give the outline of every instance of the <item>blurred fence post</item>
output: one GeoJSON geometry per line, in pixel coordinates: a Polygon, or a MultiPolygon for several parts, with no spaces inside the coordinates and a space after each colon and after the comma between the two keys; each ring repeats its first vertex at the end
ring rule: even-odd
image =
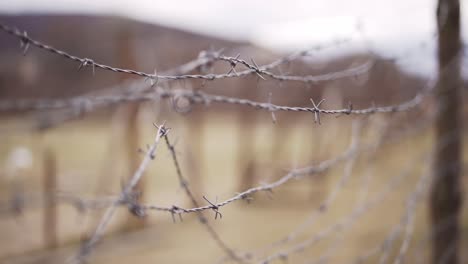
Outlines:
{"type": "MultiPolygon", "coordinates": [[[[237,158],[238,168],[239,166],[241,175],[238,190],[244,190],[253,187],[255,183],[255,173],[258,160],[257,161],[255,150],[255,141],[258,118],[257,117],[257,112],[250,109],[245,110],[245,112],[241,110],[238,114],[238,135],[237,158]]],[[[256,99],[258,98],[258,94],[257,89],[247,89],[252,86],[248,84],[253,80],[242,80],[240,84],[239,84],[241,88],[240,93],[244,95],[247,99],[249,97],[256,99]]],[[[258,89],[258,79],[255,81],[258,89]]]]}
{"type": "Polygon", "coordinates": [[[436,125],[435,145],[436,151],[434,165],[434,178],[430,195],[430,212],[433,238],[431,254],[433,264],[440,263],[454,264],[459,262],[459,220],[461,205],[461,132],[462,128],[460,115],[461,97],[460,89],[461,83],[459,54],[461,50],[460,33],[460,7],[459,0],[439,0],[436,12],[439,37],[438,42],[439,79],[436,90],[438,99],[436,125]],[[445,228],[440,229],[441,225],[445,228]]]}
{"type": "MultiPolygon", "coordinates": [[[[137,102],[132,102],[127,104],[120,106],[123,110],[123,115],[124,141],[124,151],[126,156],[128,168],[128,176],[132,175],[137,169],[139,165],[141,156],[136,152],[140,147],[140,134],[138,116],[140,108],[140,104],[137,102]]],[[[128,25],[123,24],[118,34],[118,54],[120,63],[126,67],[135,68],[137,64],[133,52],[132,40],[133,40],[132,28],[128,25]]],[[[144,227],[146,220],[137,218],[131,214],[124,229],[129,230],[136,229],[144,227]]],[[[140,193],[138,200],[140,203],[143,199],[145,188],[145,181],[143,177],[135,188],[135,191],[140,193]]],[[[123,83],[131,77],[127,75],[121,75],[120,79],[123,83]]]]}
{"type": "Polygon", "coordinates": [[[47,249],[52,249],[58,247],[58,236],[57,229],[58,215],[56,202],[55,197],[57,190],[57,172],[56,159],[54,153],[48,146],[43,153],[43,168],[44,172],[43,185],[44,199],[45,204],[43,214],[44,212],[43,225],[43,231],[45,247],[47,249]]]}

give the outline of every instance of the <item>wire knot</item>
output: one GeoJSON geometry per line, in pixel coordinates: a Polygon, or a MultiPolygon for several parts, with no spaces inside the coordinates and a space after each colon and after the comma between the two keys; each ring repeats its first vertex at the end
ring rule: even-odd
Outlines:
{"type": "Polygon", "coordinates": [[[218,217],[218,215],[220,219],[222,218],[222,214],[219,211],[219,206],[218,206],[210,201],[204,196],[202,197],[211,205],[210,207],[215,213],[215,219],[219,218],[218,217]]]}
{"type": "Polygon", "coordinates": [[[176,222],[175,215],[177,214],[179,217],[180,222],[182,222],[183,221],[182,216],[183,209],[175,205],[173,205],[170,210],[173,222],[174,223],[176,222]]]}
{"type": "Polygon", "coordinates": [[[95,73],[95,63],[92,59],[86,58],[83,59],[81,59],[81,63],[78,68],[78,70],[80,70],[85,67],[91,65],[92,67],[93,76],[95,73]]]}
{"type": "Polygon", "coordinates": [[[321,124],[320,115],[320,114],[322,111],[319,107],[325,100],[326,99],[322,99],[317,105],[312,98],[310,100],[313,106],[313,110],[315,119],[315,123],[321,124]]]}
{"type": "Polygon", "coordinates": [[[24,49],[23,50],[23,55],[27,55],[26,54],[30,45],[31,40],[30,39],[28,36],[26,31],[22,31],[24,32],[20,33],[20,48],[24,49]]]}

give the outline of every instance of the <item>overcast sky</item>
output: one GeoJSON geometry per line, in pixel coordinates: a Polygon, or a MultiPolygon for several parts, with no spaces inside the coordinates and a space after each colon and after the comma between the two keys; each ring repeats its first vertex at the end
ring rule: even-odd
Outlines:
{"type": "MultiPolygon", "coordinates": [[[[15,13],[36,12],[106,14],[121,15],[144,21],[157,23],[225,38],[247,40],[266,47],[283,50],[294,50],[308,47],[315,44],[326,43],[334,39],[351,38],[353,43],[340,48],[341,53],[369,48],[387,56],[404,57],[402,64],[410,71],[427,74],[434,70],[435,64],[433,58],[435,48],[433,36],[435,32],[435,12],[436,0],[286,0],[282,1],[266,0],[139,0],[12,0],[8,1],[0,1],[0,13],[15,13]]],[[[468,15],[462,15],[462,24],[464,36],[468,36],[468,15]]],[[[468,1],[462,0],[462,13],[468,14],[468,1]]]]}

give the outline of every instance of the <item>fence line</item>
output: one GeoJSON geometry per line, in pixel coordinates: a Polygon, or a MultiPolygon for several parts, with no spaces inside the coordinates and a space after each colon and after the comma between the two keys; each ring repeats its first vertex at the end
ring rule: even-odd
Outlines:
{"type": "MultiPolygon", "coordinates": [[[[342,174],[339,180],[334,187],[328,197],[326,197],[320,205],[312,211],[308,217],[292,231],[286,235],[260,249],[259,252],[264,252],[292,241],[302,233],[307,228],[314,224],[315,221],[318,216],[326,212],[324,209],[328,208],[339,190],[343,187],[344,178],[349,177],[347,174],[352,174],[352,169],[346,168],[345,166],[345,170],[342,174]]],[[[386,146],[395,144],[404,139],[427,130],[430,124],[432,124],[434,117],[431,117],[426,120],[422,120],[412,125],[410,129],[406,129],[390,135],[385,136],[384,133],[380,132],[379,138],[373,143],[367,146],[369,150],[368,156],[373,159],[377,152],[386,146]]],[[[385,124],[384,127],[379,129],[379,131],[384,131],[389,124],[385,124]]]]}
{"type": "Polygon", "coordinates": [[[31,45],[51,53],[56,54],[65,58],[79,63],[79,69],[86,67],[91,67],[94,74],[96,68],[114,72],[134,75],[146,78],[156,83],[160,80],[169,80],[167,81],[192,79],[213,80],[229,78],[235,78],[251,74],[256,74],[259,78],[266,79],[262,76],[266,76],[281,81],[295,81],[309,83],[315,83],[325,81],[335,80],[343,78],[352,77],[368,71],[372,66],[373,62],[367,62],[357,67],[348,69],[341,71],[315,76],[310,75],[306,76],[295,76],[279,75],[268,71],[268,69],[295,59],[308,55],[309,50],[307,50],[287,56],[275,62],[262,66],[258,66],[252,58],[252,64],[240,58],[240,55],[233,57],[224,56],[217,52],[210,52],[206,53],[207,58],[206,63],[210,61],[222,61],[226,62],[231,66],[231,70],[225,74],[196,74],[174,75],[158,75],[157,72],[151,74],[131,69],[126,69],[114,67],[96,62],[92,59],[88,58],[81,58],[64,51],[43,43],[28,36],[27,31],[22,31],[16,28],[0,23],[0,30],[4,31],[20,40],[20,45],[23,49],[25,55],[30,45],[31,45]],[[245,66],[248,69],[238,73],[235,69],[238,64],[245,66]]]}
{"type": "MultiPolygon", "coordinates": [[[[319,204],[309,215],[306,219],[293,230],[289,233],[283,236],[279,239],[259,249],[255,255],[266,252],[275,248],[286,244],[292,241],[305,231],[308,228],[314,224],[316,219],[321,215],[327,212],[330,207],[337,197],[340,191],[345,187],[353,173],[354,167],[355,169],[355,164],[359,156],[363,154],[361,150],[361,152],[349,159],[345,165],[344,169],[341,175],[329,194],[319,204]]],[[[375,153],[382,143],[382,137],[378,137],[380,138],[374,143],[366,149],[370,149],[370,154],[375,153]]],[[[371,176],[373,176],[369,173],[365,173],[368,174],[366,177],[362,176],[366,179],[361,191],[365,193],[368,186],[368,182],[371,176]]],[[[356,139],[354,144],[358,145],[358,139],[356,139]]]]}
{"type": "MultiPolygon", "coordinates": [[[[412,169],[416,168],[417,164],[430,164],[430,159],[446,145],[450,144],[453,140],[453,135],[458,131],[451,131],[451,133],[447,133],[441,141],[439,148],[434,149],[423,156],[423,162],[408,161],[407,167],[398,175],[392,178],[383,191],[372,200],[355,207],[352,213],[345,218],[338,221],[334,224],[304,241],[295,245],[288,249],[271,255],[262,260],[260,263],[266,264],[274,260],[279,259],[286,260],[290,254],[301,252],[322,240],[332,233],[338,231],[343,230],[347,227],[352,225],[359,217],[376,206],[385,199],[385,197],[401,183],[401,180],[408,176],[412,169]]],[[[394,263],[400,263],[408,250],[409,243],[412,236],[414,225],[414,215],[415,209],[409,214],[405,214],[402,218],[401,223],[406,225],[405,236],[396,259],[394,263]]],[[[416,200],[420,200],[425,187],[429,184],[429,181],[433,181],[435,176],[431,175],[431,172],[427,167],[425,172],[421,174],[417,185],[415,191],[411,193],[410,198],[407,199],[407,210],[414,209],[416,205],[416,200]]],[[[388,248],[395,238],[390,238],[390,236],[396,236],[400,230],[392,230],[382,246],[386,254],[388,254],[388,248]]],[[[415,128],[426,128],[424,121],[415,128]]],[[[404,137],[407,133],[397,134],[397,141],[401,135],[404,137]]],[[[382,255],[381,263],[385,263],[386,257],[382,255]]],[[[450,170],[452,166],[444,167],[444,170],[450,170]]],[[[435,119],[436,114],[428,120],[432,121],[435,119]]],[[[367,253],[371,256],[371,251],[367,253]]],[[[400,227],[393,229],[399,229],[400,227]]],[[[391,140],[389,143],[392,144],[391,140]]]]}
{"type": "MultiPolygon", "coordinates": [[[[337,250],[340,244],[344,243],[344,233],[338,234],[336,239],[334,240],[332,244],[317,260],[308,263],[324,263],[328,261],[337,250]]],[[[357,195],[357,203],[359,204],[366,200],[369,190],[370,182],[371,178],[375,175],[371,173],[370,174],[368,170],[364,173],[362,173],[361,179],[363,182],[363,184],[359,191],[357,195]]],[[[352,173],[354,166],[350,164],[356,161],[350,161],[347,165],[344,170],[343,175],[349,174],[351,177],[352,173]]],[[[299,228],[304,227],[304,224],[310,224],[305,221],[300,227],[294,231],[298,232],[299,228]]],[[[373,150],[370,154],[372,155],[373,150]]],[[[309,220],[311,219],[306,219],[309,220]]]]}
{"type": "MultiPolygon", "coordinates": [[[[306,240],[295,245],[288,249],[271,255],[260,261],[259,263],[267,264],[272,262],[273,260],[280,259],[286,260],[292,254],[301,252],[322,240],[334,232],[344,230],[353,225],[358,218],[381,203],[391,192],[397,188],[410,173],[410,168],[406,168],[402,172],[391,179],[387,184],[384,191],[382,191],[371,200],[366,202],[364,201],[359,201],[356,205],[351,214],[318,233],[306,240]]],[[[427,178],[427,175],[420,178],[422,179],[427,178]]],[[[415,163],[411,163],[410,165],[415,165],[415,163]]]]}
{"type": "MultiPolygon", "coordinates": [[[[200,205],[183,175],[174,146],[170,141],[168,135],[169,129],[163,125],[159,126],[153,143],[147,151],[139,166],[119,195],[94,199],[84,199],[79,196],[57,193],[46,198],[50,201],[55,200],[70,203],[79,210],[98,209],[106,209],[99,223],[90,237],[80,248],[76,254],[67,260],[68,263],[82,263],[87,259],[103,236],[118,207],[123,206],[128,207],[130,213],[137,217],[145,217],[149,211],[160,211],[169,213],[175,222],[175,216],[182,218],[182,214],[196,213],[199,221],[206,229],[210,236],[231,260],[241,263],[255,261],[266,264],[278,259],[285,260],[292,255],[301,252],[336,232],[348,230],[364,214],[382,203],[403,181],[419,163],[410,160],[408,166],[390,179],[382,192],[367,201],[368,181],[371,175],[362,175],[366,181],[351,213],[343,218],[305,240],[292,245],[288,249],[278,251],[265,257],[252,253],[240,255],[225,242],[203,215],[203,211],[212,211],[215,219],[222,218],[221,208],[234,202],[243,200],[250,201],[253,194],[263,192],[268,193],[294,179],[323,173],[346,161],[343,173],[331,192],[305,222],[282,239],[274,242],[266,248],[271,249],[293,241],[309,226],[313,223],[314,218],[328,209],[353,173],[354,165],[359,155],[368,150],[374,153],[383,145],[382,137],[371,144],[365,145],[359,142],[360,132],[358,128],[353,129],[351,141],[346,150],[330,159],[322,161],[316,165],[290,170],[287,174],[272,182],[248,189],[220,202],[213,202],[204,196],[207,205],[200,205]],[[134,188],[141,178],[149,163],[155,158],[157,147],[163,137],[170,152],[179,183],[192,204],[193,208],[183,208],[175,205],[165,207],[154,204],[140,204],[137,200],[134,188]]],[[[434,80],[428,81],[424,89],[410,99],[395,105],[370,107],[361,109],[354,109],[352,103],[345,109],[329,109],[321,108],[323,101],[317,102],[311,99],[312,107],[274,105],[271,101],[263,102],[184,89],[165,88],[159,85],[159,81],[171,81],[192,79],[213,80],[232,78],[255,74],[260,79],[269,78],[280,82],[284,81],[312,83],[342,79],[368,72],[374,66],[375,61],[368,61],[356,67],[320,75],[308,75],[304,76],[276,74],[270,70],[308,55],[310,50],[297,52],[260,67],[252,58],[251,62],[235,57],[224,56],[221,52],[208,52],[196,59],[162,74],[151,74],[130,69],[117,68],[96,62],[88,58],[81,58],[31,38],[23,31],[0,23],[1,30],[19,39],[25,54],[30,45],[79,63],[79,69],[90,66],[94,73],[96,68],[124,74],[130,74],[145,78],[145,80],[133,81],[115,87],[124,89],[118,92],[112,91],[110,95],[87,95],[66,99],[50,100],[46,99],[28,100],[0,100],[0,111],[29,111],[62,109],[73,110],[73,116],[92,111],[99,107],[128,102],[158,101],[163,99],[171,100],[176,111],[184,111],[179,106],[180,100],[188,100],[190,110],[191,104],[209,105],[213,103],[237,105],[270,112],[273,118],[276,111],[313,113],[315,122],[320,124],[320,115],[367,115],[378,113],[406,112],[419,106],[432,90],[434,80]],[[218,61],[226,63],[231,68],[227,74],[187,74],[218,61]],[[240,66],[247,69],[240,71],[236,70],[240,66]],[[150,85],[146,84],[149,79],[150,85]]],[[[386,263],[392,246],[399,235],[404,231],[404,237],[394,264],[403,263],[413,236],[416,208],[431,177],[427,171],[420,176],[415,188],[406,200],[406,209],[399,222],[385,238],[383,242],[356,259],[354,263],[360,263],[376,253],[381,252],[380,263],[386,263]]],[[[340,235],[328,249],[316,262],[325,262],[344,240],[340,235]]],[[[24,196],[19,205],[16,199],[4,206],[1,211],[10,212],[15,209],[26,206],[24,196]]],[[[31,199],[33,203],[41,203],[34,199],[31,199]]],[[[427,160],[426,154],[422,160],[427,160]]]]}
{"type": "MultiPolygon", "coordinates": [[[[118,206],[121,202],[121,200],[127,200],[132,199],[134,187],[138,184],[151,160],[155,159],[157,147],[161,137],[164,137],[168,132],[163,123],[158,129],[154,142],[147,151],[146,155],[133,175],[127,184],[123,189],[118,199],[114,200],[111,206],[107,209],[91,237],[84,243],[76,255],[69,259],[66,263],[83,263],[88,256],[92,251],[96,244],[101,238],[104,233],[107,226],[110,222],[118,206]]],[[[136,210],[131,206],[129,212],[139,217],[144,217],[143,212],[136,210]]]]}
{"type": "MultiPolygon", "coordinates": [[[[194,207],[200,207],[199,203],[195,197],[195,196],[189,187],[188,181],[183,176],[181,167],[176,154],[175,146],[169,142],[169,138],[167,134],[165,134],[164,137],[167,147],[170,151],[171,155],[178,179],[180,186],[181,186],[194,207]]],[[[209,234],[212,238],[225,253],[233,260],[239,263],[243,263],[242,257],[237,256],[234,250],[227,245],[227,244],[216,231],[212,225],[210,225],[203,213],[199,211],[197,215],[199,221],[206,229],[209,234]]],[[[173,221],[175,221],[175,217],[172,213],[173,221]]]]}
{"type": "Polygon", "coordinates": [[[361,109],[353,109],[352,103],[345,109],[328,109],[320,108],[321,103],[325,100],[316,103],[311,99],[312,107],[302,107],[277,105],[267,102],[259,102],[251,100],[221,95],[215,95],[199,91],[194,91],[179,89],[165,89],[159,86],[154,92],[138,95],[126,95],[98,96],[91,98],[81,98],[49,100],[45,99],[34,100],[18,100],[0,101],[0,111],[10,111],[47,110],[67,108],[80,109],[79,112],[88,112],[93,110],[96,105],[105,104],[111,104],[140,101],[138,102],[158,100],[160,98],[171,98],[176,105],[178,100],[185,98],[193,104],[209,105],[213,103],[240,105],[270,112],[284,111],[287,112],[304,112],[313,113],[318,123],[320,114],[337,115],[367,115],[377,113],[387,113],[402,112],[410,110],[419,105],[424,99],[423,93],[419,93],[411,99],[400,104],[379,107],[375,106],[361,109]]]}

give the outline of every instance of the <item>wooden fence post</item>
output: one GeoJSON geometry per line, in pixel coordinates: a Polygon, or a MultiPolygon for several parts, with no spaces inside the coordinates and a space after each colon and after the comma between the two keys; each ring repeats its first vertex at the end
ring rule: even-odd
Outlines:
{"type": "Polygon", "coordinates": [[[459,263],[458,255],[459,249],[459,219],[462,199],[461,194],[461,132],[462,128],[460,115],[461,97],[460,89],[461,85],[460,66],[460,5],[459,0],[439,0],[436,12],[439,37],[438,44],[439,77],[436,92],[438,102],[435,135],[435,144],[434,179],[430,195],[430,213],[433,237],[431,254],[433,264],[442,263],[452,264],[459,263]],[[445,227],[440,229],[441,225],[445,227]]]}
{"type": "Polygon", "coordinates": [[[57,191],[57,172],[56,159],[54,154],[52,150],[47,147],[43,153],[43,168],[44,172],[43,179],[43,189],[45,202],[44,206],[43,231],[44,238],[45,248],[50,249],[56,248],[58,245],[58,238],[57,227],[58,215],[56,202],[55,195],[57,191]]]}

